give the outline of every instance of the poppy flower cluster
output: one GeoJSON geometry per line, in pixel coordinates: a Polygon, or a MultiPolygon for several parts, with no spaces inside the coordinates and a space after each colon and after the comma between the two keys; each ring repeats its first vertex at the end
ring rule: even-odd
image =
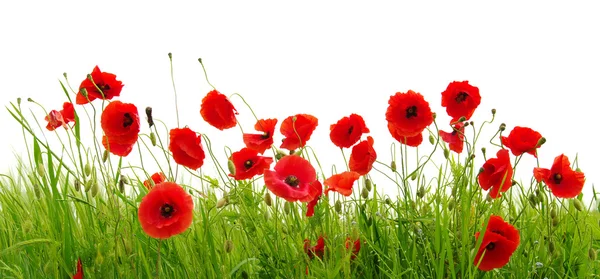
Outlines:
{"type": "Polygon", "coordinates": [[[57,128],[62,126],[66,129],[68,128],[68,124],[75,121],[75,113],[74,108],[72,103],[68,102],[64,102],[63,109],[59,111],[55,110],[51,110],[45,118],[48,123],[46,127],[47,130],[53,131],[57,128]]]}
{"type": "Polygon", "coordinates": [[[182,233],[189,228],[192,222],[194,205],[192,198],[182,187],[173,182],[161,182],[153,187],[143,198],[138,209],[138,219],[145,233],[154,238],[165,239],[178,234],[182,233]]]}
{"type": "Polygon", "coordinates": [[[112,153],[119,156],[127,156],[132,150],[133,146],[137,141],[140,130],[140,121],[137,108],[135,105],[127,103],[123,103],[117,100],[109,103],[102,112],[101,119],[101,126],[104,133],[102,140],[103,146],[112,153]]]}

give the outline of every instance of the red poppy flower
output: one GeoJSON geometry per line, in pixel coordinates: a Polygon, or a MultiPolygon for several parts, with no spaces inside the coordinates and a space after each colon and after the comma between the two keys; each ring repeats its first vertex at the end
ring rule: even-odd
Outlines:
{"type": "Polygon", "coordinates": [[[277,119],[264,119],[258,120],[254,127],[258,131],[264,132],[261,134],[243,134],[243,140],[247,148],[249,148],[257,151],[258,153],[263,154],[266,150],[270,148],[273,143],[273,138],[275,127],[277,123],[277,119]]]}
{"type": "Polygon", "coordinates": [[[492,189],[489,193],[492,198],[496,198],[500,196],[499,192],[506,192],[512,185],[512,179],[513,171],[509,156],[508,150],[502,149],[497,152],[497,158],[491,158],[486,161],[482,167],[483,171],[479,173],[478,181],[483,190],[492,189]]]}
{"type": "Polygon", "coordinates": [[[288,155],[279,160],[275,166],[274,171],[268,170],[264,170],[264,181],[267,188],[276,195],[290,202],[300,201],[303,202],[309,202],[315,198],[319,193],[320,182],[318,182],[315,169],[306,159],[296,155],[288,155]]]}
{"type": "Polygon", "coordinates": [[[341,148],[348,148],[355,144],[358,140],[359,141],[363,133],[368,133],[370,132],[361,116],[356,114],[352,114],[348,117],[345,117],[339,120],[337,123],[330,126],[330,138],[332,142],[335,145],[341,148]]]}
{"type": "Polygon", "coordinates": [[[101,72],[97,65],[93,70],[91,74],[92,82],[90,79],[86,78],[80,85],[79,91],[76,96],[76,104],[86,104],[96,99],[111,99],[116,96],[120,96],[120,93],[123,87],[122,82],[117,80],[115,75],[111,73],[101,72]],[[87,99],[82,93],[82,89],[85,89],[87,92],[87,99]]]}
{"type": "Polygon", "coordinates": [[[67,124],[70,122],[75,122],[75,113],[73,104],[70,102],[64,102],[63,104],[63,108],[60,112],[64,120],[67,124]]]}
{"type": "Polygon", "coordinates": [[[360,142],[352,148],[352,150],[349,161],[349,169],[362,175],[366,175],[372,168],[374,162],[376,161],[377,155],[373,147],[374,141],[372,137],[368,136],[366,140],[360,142]]]}
{"type": "Polygon", "coordinates": [[[325,190],[325,194],[328,194],[329,191],[335,191],[345,196],[350,196],[352,192],[352,188],[353,184],[357,181],[360,176],[360,174],[356,172],[352,171],[346,171],[339,174],[332,175],[331,177],[325,180],[324,184],[329,187],[325,190]]]}
{"type": "Polygon", "coordinates": [[[413,147],[417,147],[423,142],[423,138],[422,133],[420,133],[414,136],[409,136],[411,137],[404,136],[397,130],[396,126],[395,126],[388,122],[388,129],[393,138],[395,139],[402,144],[413,147]]]}
{"type": "Polygon", "coordinates": [[[354,260],[360,251],[361,245],[360,239],[356,239],[353,243],[350,237],[347,237],[345,242],[345,246],[347,250],[350,249],[350,245],[353,245],[351,260],[354,260]]]}
{"type": "Polygon", "coordinates": [[[404,93],[399,92],[389,98],[389,102],[388,100],[389,105],[386,112],[386,119],[393,128],[398,136],[411,137],[416,136],[422,132],[426,127],[433,123],[433,115],[429,106],[429,104],[420,93],[409,90],[408,92],[404,93]]]}
{"type": "Polygon", "coordinates": [[[166,180],[166,176],[162,172],[158,172],[151,175],[150,179],[144,181],[143,184],[148,190],[150,190],[154,187],[153,186],[163,182],[166,180]]]}
{"type": "Polygon", "coordinates": [[[453,131],[449,133],[444,131],[439,131],[439,134],[442,140],[449,144],[449,149],[459,154],[463,151],[464,143],[464,123],[459,122],[454,125],[453,131]]]}
{"type": "Polygon", "coordinates": [[[502,143],[505,147],[509,148],[514,156],[518,156],[524,153],[528,153],[532,155],[537,158],[537,154],[536,149],[538,147],[538,143],[542,136],[540,133],[529,128],[516,126],[510,133],[508,137],[502,136],[501,139],[502,143]]]}
{"type": "Polygon", "coordinates": [[[585,182],[585,176],[583,172],[572,170],[568,157],[562,154],[555,158],[551,169],[539,168],[534,168],[534,177],[538,182],[543,181],[549,187],[553,194],[555,196],[559,198],[573,198],[580,194],[585,182]]]}
{"type": "Polygon", "coordinates": [[[246,148],[244,148],[239,151],[235,152],[231,155],[230,160],[232,160],[235,167],[235,175],[229,174],[229,176],[233,177],[237,180],[249,179],[264,172],[264,170],[269,169],[273,159],[270,157],[258,156],[258,151],[246,148]]]}
{"type": "Polygon", "coordinates": [[[78,258],[76,270],[77,270],[76,274],[74,274],[72,278],[75,279],[83,279],[84,274],[83,271],[82,262],[80,258],[78,258]]]}
{"type": "Polygon", "coordinates": [[[127,156],[131,151],[138,138],[138,134],[140,130],[140,123],[137,109],[135,105],[121,102],[119,101],[113,101],[106,106],[101,116],[101,126],[105,134],[102,140],[104,147],[112,153],[119,156],[127,156]]]}
{"type": "Polygon", "coordinates": [[[288,117],[281,123],[280,131],[285,138],[284,139],[280,147],[285,149],[292,150],[296,149],[300,147],[304,147],[306,143],[310,138],[313,132],[318,125],[318,119],[312,115],[306,114],[297,114],[297,115],[288,117]]]}
{"type": "Polygon", "coordinates": [[[239,114],[228,98],[224,95],[216,90],[211,90],[202,100],[200,114],[205,121],[214,127],[220,130],[228,129],[236,126],[237,122],[235,115],[239,114]]]}
{"type": "Polygon", "coordinates": [[[317,180],[315,183],[316,186],[315,186],[318,190],[316,196],[312,199],[314,200],[309,201],[307,205],[307,209],[306,216],[308,217],[312,217],[314,214],[314,208],[318,202],[322,194],[322,187],[321,183],[317,180]]]}
{"type": "Polygon", "coordinates": [[[306,252],[310,259],[314,258],[316,256],[320,258],[321,259],[323,259],[325,246],[324,238],[322,236],[318,238],[316,245],[311,247],[311,244],[309,239],[305,239],[304,242],[304,251],[306,252]]]}
{"type": "Polygon", "coordinates": [[[49,113],[44,119],[49,122],[46,127],[49,131],[53,131],[57,128],[62,126],[66,129],[68,128],[67,124],[71,122],[75,122],[75,118],[73,105],[69,102],[65,102],[63,105],[63,110],[60,111],[52,110],[49,113]]]}
{"type": "Polygon", "coordinates": [[[165,239],[183,232],[189,228],[192,222],[194,205],[192,198],[182,187],[175,183],[171,182],[163,182],[154,186],[147,195],[143,197],[138,210],[138,218],[145,233],[154,238],[165,239]]]}
{"type": "Polygon", "coordinates": [[[170,137],[169,150],[172,152],[174,161],[178,164],[185,166],[191,169],[196,170],[202,166],[205,155],[201,141],[201,136],[196,134],[193,130],[187,128],[175,128],[170,130],[170,137]]]}
{"type": "Polygon", "coordinates": [[[446,110],[449,116],[453,118],[451,123],[458,121],[463,116],[468,120],[473,114],[475,110],[479,105],[481,101],[481,97],[478,88],[471,85],[466,81],[459,82],[455,81],[450,83],[444,92],[442,92],[442,107],[446,107],[446,110]]]}
{"type": "MultiPolygon", "coordinates": [[[[501,268],[508,263],[511,256],[518,246],[520,242],[519,232],[511,224],[507,223],[499,216],[491,215],[480,246],[475,258],[474,263],[476,266],[481,261],[478,267],[480,270],[487,271],[497,268],[501,268]]],[[[477,240],[481,234],[478,231],[475,235],[477,240]]]]}

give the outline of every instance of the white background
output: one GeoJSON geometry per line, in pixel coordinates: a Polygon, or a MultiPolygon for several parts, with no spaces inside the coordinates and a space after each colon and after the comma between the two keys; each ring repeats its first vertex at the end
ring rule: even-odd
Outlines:
{"type": "MultiPolygon", "coordinates": [[[[179,93],[181,124],[206,134],[221,145],[216,148],[222,159],[222,143],[235,150],[243,147],[238,127],[222,133],[203,122],[199,114],[200,100],[211,89],[205,81],[197,58],[202,57],[212,83],[224,94],[241,93],[261,118],[275,117],[280,120],[295,113],[309,113],[319,117],[319,126],[309,143],[315,148],[329,176],[331,164],[342,162],[340,153],[328,139],[329,125],[353,112],[363,115],[375,141],[380,160],[390,162],[389,146],[393,141],[386,128],[385,111],[389,95],[410,89],[423,93],[438,116],[441,126],[450,121],[441,105],[440,94],[451,80],[467,80],[481,89],[482,103],[472,118],[477,124],[489,118],[491,107],[499,111],[490,131],[505,121],[508,132],[515,126],[529,126],[549,139],[540,151],[540,164],[549,168],[555,156],[564,153],[573,160],[578,153],[580,166],[588,178],[583,193],[592,193],[592,183],[600,181],[599,165],[597,96],[600,92],[600,43],[598,39],[600,20],[594,2],[561,4],[510,1],[495,5],[478,2],[457,4],[443,3],[392,4],[385,2],[361,4],[346,2],[305,1],[294,4],[281,2],[227,1],[189,5],[171,3],[59,1],[3,1],[0,6],[0,103],[4,106],[18,97],[35,99],[48,109],[59,108],[65,99],[58,82],[66,71],[75,88],[97,64],[104,71],[114,73],[125,84],[120,100],[137,104],[141,115],[146,106],[153,106],[156,117],[165,120],[170,127],[175,126],[174,103],[167,53],[173,52],[176,84],[179,93]]],[[[23,150],[19,128],[3,109],[0,113],[2,171],[14,165],[13,152],[23,150]]],[[[240,99],[231,99],[240,112],[240,119],[246,131],[251,131],[255,121],[240,99]]],[[[517,179],[528,183],[534,162],[532,156],[526,156],[517,172],[517,179]]],[[[44,116],[37,108],[31,106],[40,119],[44,116]]],[[[492,155],[498,149],[486,144],[492,155]]],[[[144,124],[141,132],[149,132],[144,124]]]]}

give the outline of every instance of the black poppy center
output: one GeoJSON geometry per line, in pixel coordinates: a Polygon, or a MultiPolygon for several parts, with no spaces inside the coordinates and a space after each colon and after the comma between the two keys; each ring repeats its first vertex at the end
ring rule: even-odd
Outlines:
{"type": "Polygon", "coordinates": [[[285,182],[288,185],[294,187],[298,187],[300,181],[299,180],[296,176],[292,175],[290,175],[286,177],[285,182]]]}
{"type": "Polygon", "coordinates": [[[261,137],[262,139],[266,139],[265,140],[270,138],[270,133],[266,132],[268,133],[264,133],[261,137]]]}
{"type": "Polygon", "coordinates": [[[347,134],[348,132],[348,135],[352,134],[354,127],[355,126],[350,126],[350,129],[349,127],[347,134]]]}
{"type": "Polygon", "coordinates": [[[455,100],[457,103],[461,103],[465,101],[468,96],[469,95],[465,92],[461,92],[463,91],[459,92],[455,98],[455,100]]]}
{"type": "Polygon", "coordinates": [[[495,244],[492,242],[490,242],[486,247],[485,246],[486,250],[490,251],[494,249],[495,248],[495,244]]]}
{"type": "Polygon", "coordinates": [[[101,84],[103,85],[98,85],[99,88],[103,91],[105,91],[110,90],[110,86],[107,84],[101,84]]]}
{"type": "Polygon", "coordinates": [[[165,217],[166,218],[170,218],[174,212],[174,209],[172,205],[166,203],[160,207],[161,216],[165,217]]]}
{"type": "Polygon", "coordinates": [[[250,169],[253,165],[254,164],[252,160],[248,160],[244,162],[244,166],[246,169],[250,169]]]}
{"type": "Polygon", "coordinates": [[[417,108],[416,106],[412,106],[406,109],[406,118],[411,119],[409,118],[416,117],[417,117],[417,108]]]}
{"type": "Polygon", "coordinates": [[[124,114],[123,127],[126,128],[132,125],[133,123],[133,119],[129,113],[126,113],[124,114]]]}
{"type": "Polygon", "coordinates": [[[553,179],[556,184],[560,184],[560,181],[561,183],[563,177],[562,176],[560,173],[557,173],[553,175],[553,179]]]}

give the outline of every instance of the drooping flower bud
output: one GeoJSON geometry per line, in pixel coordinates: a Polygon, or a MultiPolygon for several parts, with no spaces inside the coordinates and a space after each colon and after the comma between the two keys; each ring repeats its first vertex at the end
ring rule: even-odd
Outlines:
{"type": "Polygon", "coordinates": [[[152,107],[147,107],[145,110],[147,118],[147,122],[149,126],[150,129],[154,124],[152,113],[152,107]]]}
{"type": "Polygon", "coordinates": [[[396,172],[397,169],[395,160],[392,160],[390,167],[392,171],[392,172],[396,172]]]}
{"type": "Polygon", "coordinates": [[[429,139],[428,137],[430,144],[434,145],[435,143],[435,139],[433,135],[431,134],[429,134],[429,139]]]}
{"type": "Polygon", "coordinates": [[[103,154],[102,160],[104,164],[107,160],[108,160],[109,154],[108,150],[105,150],[103,154]]]}
{"type": "Polygon", "coordinates": [[[89,163],[86,163],[83,170],[84,170],[84,174],[86,177],[90,175],[91,173],[91,168],[89,163]]]}
{"type": "Polygon", "coordinates": [[[271,196],[269,192],[266,192],[264,197],[264,201],[266,205],[270,207],[271,205],[272,207],[272,200],[271,196]]]}
{"type": "Polygon", "coordinates": [[[342,212],[342,205],[340,201],[341,200],[337,200],[335,203],[335,207],[334,205],[335,211],[339,214],[343,213],[342,212]]]}
{"type": "Polygon", "coordinates": [[[368,191],[365,186],[361,191],[361,195],[363,199],[367,199],[369,195],[369,191],[368,191]]]}
{"type": "Polygon", "coordinates": [[[227,239],[224,243],[224,252],[226,253],[230,253],[234,248],[234,244],[232,240],[227,239]]]}
{"type": "Polygon", "coordinates": [[[231,175],[235,176],[236,172],[235,166],[233,161],[232,160],[228,160],[228,164],[227,162],[228,169],[231,175]]]}
{"type": "Polygon", "coordinates": [[[93,182],[91,186],[91,189],[90,189],[92,197],[94,197],[98,194],[99,190],[99,186],[97,182],[93,182]]]}
{"type": "Polygon", "coordinates": [[[75,179],[74,182],[74,188],[76,192],[79,192],[81,188],[81,184],[79,180],[75,179]]]}
{"type": "Polygon", "coordinates": [[[156,136],[154,132],[151,132],[150,135],[150,139],[152,146],[156,146],[157,145],[157,141],[156,136]]]}
{"type": "Polygon", "coordinates": [[[583,203],[578,199],[573,199],[575,209],[579,211],[583,211],[584,207],[583,203]]]}
{"type": "Polygon", "coordinates": [[[42,163],[39,163],[37,167],[37,171],[39,176],[41,177],[45,177],[46,174],[44,166],[42,163]]]}
{"type": "Polygon", "coordinates": [[[369,178],[365,178],[365,188],[369,191],[373,190],[372,189],[372,183],[370,179],[369,178]]]}

